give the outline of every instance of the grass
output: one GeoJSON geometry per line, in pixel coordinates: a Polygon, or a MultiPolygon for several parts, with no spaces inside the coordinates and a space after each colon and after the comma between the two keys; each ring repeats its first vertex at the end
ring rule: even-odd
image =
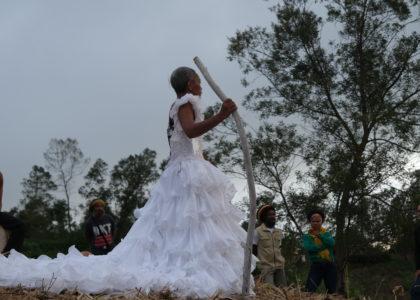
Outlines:
{"type": "MultiPolygon", "coordinates": [[[[184,298],[179,298],[169,291],[165,290],[157,293],[152,293],[148,295],[144,294],[141,290],[135,290],[127,292],[123,294],[105,295],[94,295],[86,294],[75,291],[69,291],[59,294],[50,293],[45,289],[27,289],[20,287],[15,288],[0,288],[0,299],[5,300],[45,300],[50,299],[73,300],[120,300],[124,299],[143,300],[179,300],[184,298]]],[[[283,289],[276,288],[270,285],[257,283],[255,290],[256,294],[255,300],[300,300],[302,299],[317,300],[329,299],[334,300],[343,300],[344,298],[339,295],[326,297],[324,294],[309,294],[301,292],[299,289],[290,287],[283,289]]],[[[217,294],[207,299],[216,300],[238,300],[242,298],[239,296],[229,296],[217,294]]]]}
{"type": "MultiPolygon", "coordinates": [[[[381,300],[410,299],[407,295],[411,285],[414,280],[414,265],[412,261],[397,256],[393,256],[389,260],[377,263],[349,264],[346,276],[346,290],[350,299],[361,300],[381,300]],[[395,294],[399,295],[396,299],[395,294]]],[[[287,272],[287,276],[290,283],[296,286],[301,286],[305,284],[307,273],[309,269],[309,265],[301,265],[289,266],[287,272]]],[[[322,284],[317,291],[321,293],[325,293],[325,289],[322,284]]]]}

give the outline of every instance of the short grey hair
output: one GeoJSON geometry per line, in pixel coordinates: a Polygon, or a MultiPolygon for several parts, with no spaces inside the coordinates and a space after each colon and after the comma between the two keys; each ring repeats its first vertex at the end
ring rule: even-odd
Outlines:
{"type": "Polygon", "coordinates": [[[197,76],[197,74],[192,68],[186,67],[183,66],[178,68],[173,71],[171,75],[170,80],[171,85],[177,94],[184,93],[187,91],[188,83],[195,76],[197,76]]]}

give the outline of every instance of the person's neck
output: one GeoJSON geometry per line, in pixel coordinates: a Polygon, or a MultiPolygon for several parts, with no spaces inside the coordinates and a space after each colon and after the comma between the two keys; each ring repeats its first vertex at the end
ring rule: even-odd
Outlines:
{"type": "Polygon", "coordinates": [[[275,227],[275,224],[269,223],[264,222],[264,224],[267,228],[272,229],[275,227]]]}
{"type": "Polygon", "coordinates": [[[321,232],[321,228],[317,229],[311,228],[311,231],[315,234],[319,234],[321,232]]]}
{"type": "Polygon", "coordinates": [[[188,92],[185,92],[177,94],[177,98],[179,99],[186,95],[187,94],[191,92],[186,91],[188,92]]]}

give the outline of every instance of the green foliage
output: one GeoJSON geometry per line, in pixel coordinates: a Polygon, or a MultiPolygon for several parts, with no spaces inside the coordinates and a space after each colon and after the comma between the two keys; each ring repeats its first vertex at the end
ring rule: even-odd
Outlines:
{"type": "Polygon", "coordinates": [[[133,213],[134,209],[143,207],[148,199],[148,188],[151,183],[157,179],[158,175],[158,169],[155,161],[156,157],[156,152],[146,148],[141,154],[131,155],[126,158],[120,160],[117,165],[113,168],[111,175],[110,188],[112,189],[113,197],[117,207],[116,215],[118,216],[117,231],[117,240],[125,236],[134,221],[133,213]]]}
{"type": "Polygon", "coordinates": [[[101,159],[97,159],[86,175],[84,176],[85,182],[83,186],[79,188],[79,194],[83,196],[86,200],[92,200],[97,198],[106,200],[112,198],[112,193],[110,189],[106,186],[108,173],[108,164],[101,159]]]}
{"type": "MultiPolygon", "coordinates": [[[[409,154],[419,151],[420,101],[420,34],[410,29],[409,24],[416,22],[410,12],[415,9],[416,1],[317,1],[325,8],[326,16],[311,10],[307,0],[287,0],[271,8],[276,17],[270,28],[254,27],[239,31],[230,40],[228,59],[238,62],[246,78],[241,82],[251,89],[244,102],[245,107],[258,114],[263,124],[250,138],[257,182],[272,193],[289,220],[297,231],[304,223],[304,212],[311,207],[320,206],[325,209],[336,234],[337,255],[340,275],[340,289],[344,290],[344,272],[347,259],[354,249],[366,249],[372,245],[385,249],[398,243],[397,231],[384,230],[384,217],[406,195],[398,193],[392,185],[396,180],[405,181],[409,175],[404,170],[409,154]],[[334,36],[324,37],[323,29],[328,23],[337,30],[334,36]],[[259,76],[258,86],[254,87],[249,84],[255,76],[259,76]]],[[[213,144],[212,157],[219,158],[225,154],[236,155],[238,148],[236,140],[214,135],[209,139],[213,144]]],[[[225,162],[219,159],[230,170],[241,172],[242,161],[239,156],[225,162]]],[[[400,211],[392,210],[403,219],[412,217],[400,211]]]]}
{"type": "Polygon", "coordinates": [[[52,194],[57,188],[54,182],[52,181],[50,173],[43,168],[35,165],[33,166],[28,178],[22,181],[23,191],[22,190],[23,198],[21,202],[22,209],[17,212],[17,216],[26,224],[28,224],[25,231],[27,237],[36,238],[43,238],[48,236],[51,232],[55,232],[59,233],[64,231],[65,211],[65,202],[56,199],[52,194]]]}
{"type": "Polygon", "coordinates": [[[68,218],[69,197],[64,200],[56,198],[56,192],[60,186],[64,189],[66,196],[70,195],[70,184],[77,174],[81,174],[83,167],[86,162],[76,140],[69,139],[63,140],[53,139],[45,155],[49,168],[56,172],[56,179],[41,166],[33,166],[29,176],[22,181],[22,199],[19,207],[13,208],[12,213],[23,221],[25,225],[25,232],[24,253],[30,257],[36,257],[43,254],[54,257],[59,253],[67,253],[68,248],[73,245],[80,250],[88,250],[88,243],[85,239],[84,232],[84,225],[87,218],[90,214],[89,205],[92,200],[98,198],[104,199],[109,205],[105,208],[106,212],[116,219],[118,231],[116,241],[127,233],[133,222],[133,212],[135,208],[144,206],[148,198],[148,192],[150,185],[158,177],[158,169],[155,161],[156,157],[156,152],[146,148],[142,153],[129,156],[119,161],[109,175],[107,163],[101,159],[97,159],[84,177],[85,182],[79,189],[79,194],[86,199],[86,203],[79,206],[84,215],[79,223],[72,222],[69,227],[68,218]],[[115,212],[112,208],[112,203],[116,208],[115,212]]]}
{"type": "MultiPolygon", "coordinates": [[[[97,159],[84,177],[85,181],[84,185],[79,188],[79,193],[87,202],[78,206],[84,212],[83,223],[87,218],[90,214],[89,206],[91,202],[95,199],[101,199],[109,203],[112,201],[112,191],[108,184],[108,164],[101,159],[97,159]]],[[[107,214],[113,214],[108,204],[105,208],[107,214]]]]}
{"type": "Polygon", "coordinates": [[[63,191],[67,204],[67,218],[66,222],[69,231],[72,227],[72,221],[70,201],[70,197],[72,188],[72,184],[76,176],[80,175],[89,161],[89,159],[85,158],[83,153],[79,147],[77,139],[66,138],[68,139],[51,139],[48,150],[44,153],[44,157],[46,164],[46,168],[53,174],[56,185],[63,191]]]}
{"type": "Polygon", "coordinates": [[[36,238],[32,237],[25,239],[24,244],[24,249],[23,254],[29,257],[35,258],[41,255],[46,255],[52,258],[56,257],[58,253],[67,253],[69,248],[74,245],[77,249],[81,251],[88,250],[89,248],[87,241],[85,240],[83,228],[80,227],[70,232],[64,232],[60,234],[51,234],[42,238],[36,238]]]}

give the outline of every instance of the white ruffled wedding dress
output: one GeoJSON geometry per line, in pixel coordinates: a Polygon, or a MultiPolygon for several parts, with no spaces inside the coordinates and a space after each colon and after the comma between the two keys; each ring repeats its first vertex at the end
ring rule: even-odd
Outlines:
{"type": "Polygon", "coordinates": [[[51,278],[55,280],[51,290],[55,292],[76,289],[83,292],[94,293],[104,292],[108,293],[125,291],[137,288],[147,292],[168,288],[180,296],[208,297],[218,292],[232,294],[241,292],[243,261],[243,248],[246,238],[246,233],[239,224],[243,214],[230,203],[236,190],[226,175],[202,158],[200,138],[191,139],[186,136],[178,119],[177,113],[180,106],[188,102],[192,103],[197,121],[203,120],[198,97],[188,94],[181,98],[177,99],[171,108],[168,135],[171,151],[170,160],[166,169],[152,190],[150,199],[143,208],[135,212],[137,219],[125,238],[108,255],[84,257],[74,246],[69,248],[68,254],[59,254],[53,260],[45,255],[33,260],[13,250],[8,258],[0,255],[0,286],[14,286],[39,287],[50,282],[51,278]]]}

